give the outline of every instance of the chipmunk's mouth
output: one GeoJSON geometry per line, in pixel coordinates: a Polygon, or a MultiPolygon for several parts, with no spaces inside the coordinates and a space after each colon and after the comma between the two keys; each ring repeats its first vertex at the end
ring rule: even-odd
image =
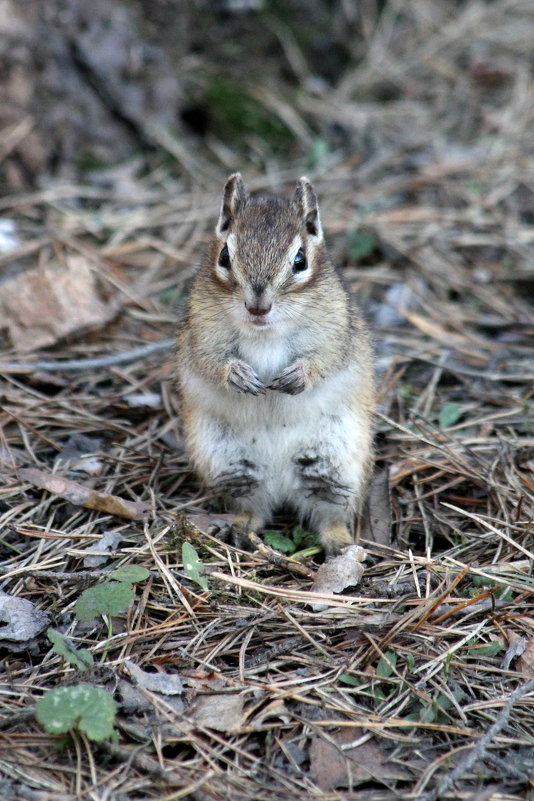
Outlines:
{"type": "Polygon", "coordinates": [[[249,314],[248,317],[248,321],[255,327],[259,328],[263,328],[268,327],[272,322],[264,316],[255,315],[249,314]]]}
{"type": "Polygon", "coordinates": [[[261,304],[251,305],[245,304],[247,314],[246,315],[248,322],[253,326],[259,328],[264,328],[269,326],[272,322],[271,317],[272,304],[266,305],[259,305],[261,304]]]}

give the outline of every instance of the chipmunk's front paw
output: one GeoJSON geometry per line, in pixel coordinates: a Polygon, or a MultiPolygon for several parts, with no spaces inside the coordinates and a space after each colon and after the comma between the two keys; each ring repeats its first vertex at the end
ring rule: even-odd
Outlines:
{"type": "Polygon", "coordinates": [[[267,388],[293,395],[299,394],[306,389],[306,377],[302,364],[297,362],[288,366],[278,377],[274,379],[267,388]]]}
{"type": "Polygon", "coordinates": [[[245,362],[238,360],[234,360],[231,364],[227,380],[228,386],[234,391],[243,394],[251,394],[256,395],[265,394],[265,387],[256,374],[252,367],[245,362]]]}

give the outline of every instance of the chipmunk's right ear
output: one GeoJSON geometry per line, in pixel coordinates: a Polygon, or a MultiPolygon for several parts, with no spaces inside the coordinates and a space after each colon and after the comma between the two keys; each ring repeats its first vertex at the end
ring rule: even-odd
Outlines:
{"type": "Polygon", "coordinates": [[[293,203],[296,205],[308,233],[318,241],[322,240],[323,235],[317,198],[312,185],[306,177],[302,177],[297,183],[293,199],[293,203]]]}
{"type": "Polygon", "coordinates": [[[242,177],[240,173],[235,173],[228,178],[224,187],[222,204],[219,219],[216,228],[216,234],[221,237],[229,228],[234,217],[246,202],[247,194],[245,186],[242,177]]]}

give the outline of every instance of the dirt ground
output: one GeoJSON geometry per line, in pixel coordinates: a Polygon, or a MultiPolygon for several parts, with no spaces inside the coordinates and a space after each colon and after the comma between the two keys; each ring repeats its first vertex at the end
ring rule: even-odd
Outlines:
{"type": "MultiPolygon", "coordinates": [[[[386,801],[390,799],[516,801],[533,797],[534,612],[533,599],[534,425],[534,7],[522,0],[446,3],[334,3],[327,60],[319,33],[330,4],[312,4],[317,35],[313,48],[275,3],[250,3],[245,11],[225,11],[236,35],[222,85],[208,82],[188,109],[196,124],[186,133],[158,128],[158,141],[142,149],[134,136],[118,163],[55,166],[46,158],[33,177],[23,168],[24,138],[40,128],[5,128],[0,139],[5,194],[0,200],[0,545],[2,565],[0,592],[0,798],[19,801],[256,800],[386,801]],[[287,517],[277,518],[264,541],[235,542],[225,507],[199,485],[188,464],[181,440],[171,343],[192,272],[215,224],[224,178],[239,168],[253,191],[289,193],[303,172],[314,180],[330,251],[373,328],[380,406],[376,421],[377,465],[369,518],[360,543],[368,553],[362,580],[314,612],[311,586],[323,557],[313,538],[287,517]],[[252,72],[245,99],[228,94],[251,30],[264,22],[278,50],[265,49],[265,76],[252,72]],[[40,713],[46,693],[63,688],[57,716],[40,713]]],[[[180,51],[185,79],[201,73],[193,58],[207,57],[211,38],[200,55],[180,51]]]]}

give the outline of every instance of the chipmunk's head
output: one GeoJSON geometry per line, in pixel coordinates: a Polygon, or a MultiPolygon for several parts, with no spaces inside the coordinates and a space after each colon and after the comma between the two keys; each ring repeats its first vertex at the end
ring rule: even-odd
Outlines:
{"type": "Polygon", "coordinates": [[[248,195],[241,174],[230,175],[225,185],[220,214],[216,228],[211,261],[212,277],[231,301],[232,314],[242,328],[251,331],[272,328],[290,319],[295,310],[303,305],[307,290],[316,284],[326,263],[324,244],[317,200],[311,183],[305,178],[299,179],[292,199],[276,197],[248,195]]]}

